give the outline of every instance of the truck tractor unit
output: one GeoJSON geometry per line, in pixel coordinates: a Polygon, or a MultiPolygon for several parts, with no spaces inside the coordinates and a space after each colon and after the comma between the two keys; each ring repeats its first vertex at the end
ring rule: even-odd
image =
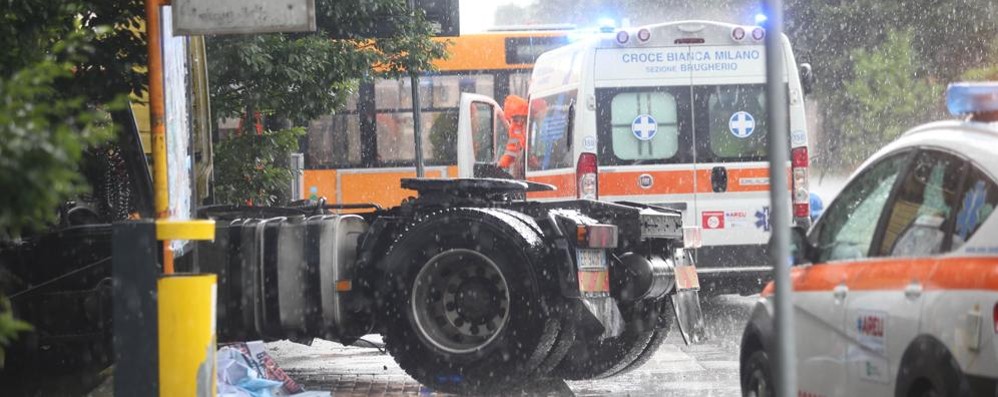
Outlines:
{"type": "Polygon", "coordinates": [[[340,214],[345,206],[311,202],[292,208],[206,207],[202,214],[216,219],[216,240],[198,246],[198,271],[218,274],[218,340],[287,339],[308,344],[314,337],[350,344],[367,334],[382,334],[388,351],[405,371],[428,388],[452,392],[488,392],[517,387],[542,378],[585,379],[613,376],[640,366],[659,348],[674,319],[688,344],[703,338],[695,268],[683,244],[681,213],[667,209],[584,200],[540,203],[521,200],[528,191],[551,188],[542,184],[502,179],[404,179],[401,186],[419,193],[397,207],[340,214]]]}

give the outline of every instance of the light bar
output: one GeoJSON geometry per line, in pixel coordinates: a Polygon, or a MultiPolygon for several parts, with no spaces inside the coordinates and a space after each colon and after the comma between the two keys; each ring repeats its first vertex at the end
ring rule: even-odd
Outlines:
{"type": "Polygon", "coordinates": [[[647,42],[651,37],[651,33],[648,29],[644,28],[643,28],[638,31],[637,36],[639,41],[642,42],[647,42]]]}
{"type": "Polygon", "coordinates": [[[764,29],[760,27],[755,27],[752,31],[751,35],[754,40],[757,41],[762,41],[765,37],[766,33],[764,29]]]}
{"type": "Polygon", "coordinates": [[[616,36],[616,40],[618,44],[626,44],[629,40],[630,36],[628,32],[624,30],[622,30],[617,32],[616,36]]]}
{"type": "Polygon", "coordinates": [[[973,115],[977,114],[998,112],[998,82],[977,82],[973,83],[965,82],[953,83],[948,86],[947,93],[947,106],[950,113],[955,116],[973,115]]]}

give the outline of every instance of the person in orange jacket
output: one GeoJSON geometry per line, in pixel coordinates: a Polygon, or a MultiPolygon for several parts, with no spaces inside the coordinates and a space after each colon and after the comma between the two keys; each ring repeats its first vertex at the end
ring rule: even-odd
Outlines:
{"type": "Polygon", "coordinates": [[[525,99],[516,95],[508,95],[504,104],[504,114],[507,120],[510,124],[509,129],[508,139],[505,152],[500,158],[498,162],[498,166],[503,169],[508,171],[511,175],[522,178],[522,169],[522,165],[520,159],[523,153],[526,141],[526,123],[528,108],[528,104],[525,99]]]}

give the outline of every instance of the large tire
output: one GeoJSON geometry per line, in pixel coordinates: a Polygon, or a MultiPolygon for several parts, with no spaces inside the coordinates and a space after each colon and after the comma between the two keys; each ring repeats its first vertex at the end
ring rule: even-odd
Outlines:
{"type": "Polygon", "coordinates": [[[595,335],[591,335],[579,330],[573,345],[552,374],[560,378],[575,380],[603,378],[620,374],[634,369],[645,363],[657,351],[668,331],[668,326],[662,323],[662,319],[669,318],[667,299],[656,301],[642,301],[621,310],[625,323],[625,328],[621,335],[601,340],[595,335]]]}
{"type": "Polygon", "coordinates": [[[771,362],[765,351],[761,350],[757,350],[751,354],[742,366],[743,370],[741,374],[741,383],[742,395],[745,397],[771,397],[775,395],[775,384],[772,377],[771,362]]]}
{"type": "Polygon", "coordinates": [[[542,241],[536,229],[517,218],[496,210],[459,209],[440,213],[412,227],[393,245],[385,259],[389,276],[383,310],[387,327],[385,339],[388,350],[403,369],[419,382],[432,389],[448,392],[483,392],[515,388],[544,375],[536,371],[551,350],[561,325],[560,317],[549,315],[534,267],[542,253],[542,241]]]}

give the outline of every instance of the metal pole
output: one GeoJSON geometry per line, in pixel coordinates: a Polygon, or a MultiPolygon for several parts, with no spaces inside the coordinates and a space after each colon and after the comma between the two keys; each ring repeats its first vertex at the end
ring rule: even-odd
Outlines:
{"type": "Polygon", "coordinates": [[[413,114],[415,149],[416,176],[420,178],[424,177],[424,167],[422,147],[421,115],[419,89],[419,80],[418,71],[414,70],[410,72],[412,91],[413,114]]]}
{"type": "MultiPolygon", "coordinates": [[[[169,200],[168,193],[165,112],[161,26],[161,7],[165,4],[165,0],[146,0],[146,28],[148,47],[149,103],[152,146],[154,202],[156,219],[164,219],[168,217],[169,200]]],[[[163,241],[163,270],[165,274],[172,274],[174,270],[173,255],[169,241],[163,241]]]]}
{"type": "Polygon", "coordinates": [[[796,357],[793,326],[792,287],[789,276],[790,240],[790,215],[787,170],[788,156],[788,101],[784,75],[793,71],[784,71],[783,30],[782,0],[766,0],[768,19],[765,42],[766,50],[767,79],[766,91],[769,133],[768,142],[770,165],[771,228],[773,243],[771,247],[770,260],[772,264],[775,287],[774,301],[775,321],[775,379],[777,396],[793,396],[797,394],[796,357]]]}
{"type": "MultiPolygon", "coordinates": [[[[420,178],[424,177],[424,167],[422,147],[421,115],[419,89],[418,85],[419,81],[418,70],[410,70],[410,74],[412,89],[413,113],[415,152],[416,176],[420,178]]],[[[407,4],[410,12],[414,13],[416,8],[416,4],[415,0],[407,0],[407,4]]]]}

